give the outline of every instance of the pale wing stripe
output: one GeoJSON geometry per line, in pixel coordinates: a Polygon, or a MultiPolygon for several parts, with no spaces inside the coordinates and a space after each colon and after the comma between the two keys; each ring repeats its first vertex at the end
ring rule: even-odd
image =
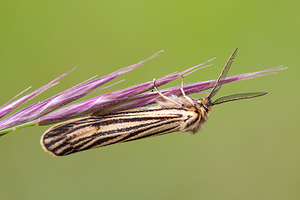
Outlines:
{"type": "MultiPolygon", "coordinates": [[[[70,140],[81,135],[85,133],[93,126],[102,128],[108,125],[114,124],[116,128],[117,124],[129,122],[150,120],[157,118],[157,117],[145,116],[147,117],[136,116],[132,117],[134,116],[129,117],[125,115],[126,116],[121,116],[118,118],[105,118],[105,119],[98,117],[88,117],[75,121],[74,122],[73,119],[71,123],[64,123],[60,126],[55,126],[54,128],[50,129],[43,135],[43,139],[45,143],[46,144],[51,146],[50,142],[52,144],[56,143],[60,143],[59,140],[63,140],[61,142],[68,140],[70,140]]],[[[155,113],[155,116],[161,117],[164,117],[161,112],[155,113]]],[[[166,116],[168,117],[178,117],[176,116],[178,115],[175,114],[171,115],[166,116]]],[[[105,134],[109,134],[109,132],[104,133],[103,131],[103,135],[105,134]]]]}
{"type": "MultiPolygon", "coordinates": [[[[64,131],[64,129],[60,128],[56,129],[61,133],[60,137],[54,130],[45,133],[44,138],[44,143],[51,148],[55,148],[55,146],[61,145],[67,141],[71,140],[77,137],[84,138],[95,135],[99,136],[104,136],[112,134],[122,134],[135,127],[136,126],[130,126],[130,123],[143,121],[142,122],[146,123],[147,121],[160,120],[166,120],[170,118],[177,118],[177,115],[173,115],[172,117],[168,116],[168,117],[161,116],[157,117],[146,117],[124,118],[120,118],[109,120],[102,121],[98,121],[93,123],[90,122],[85,125],[80,124],[80,127],[76,126],[77,122],[71,122],[76,125],[67,124],[63,126],[68,126],[68,131],[64,131]],[[125,124],[127,128],[122,129],[116,128],[121,126],[125,124]],[[101,131],[109,126],[113,126],[106,131],[101,131]],[[56,134],[51,134],[54,132],[56,134]],[[55,137],[51,137],[54,135],[55,137]],[[96,130],[99,129],[99,131],[96,130]]],[[[87,118],[88,121],[92,121],[90,120],[87,118]]]]}
{"type": "MultiPolygon", "coordinates": [[[[55,151],[59,153],[60,154],[64,152],[66,148],[67,149],[73,148],[75,150],[79,151],[89,146],[89,148],[93,148],[102,146],[107,145],[109,145],[105,143],[111,143],[116,137],[117,141],[120,137],[122,137],[128,133],[130,133],[136,129],[140,128],[140,127],[145,125],[148,126],[152,124],[156,123],[158,122],[152,120],[147,124],[140,122],[139,124],[135,123],[136,125],[124,129],[114,130],[115,134],[110,134],[108,135],[100,131],[98,132],[93,132],[92,134],[85,137],[81,137],[75,138],[60,145],[55,151]]],[[[101,126],[100,129],[101,131],[101,126]]]]}
{"type": "MultiPolygon", "coordinates": [[[[149,126],[145,128],[150,130],[140,129],[142,130],[137,130],[133,132],[129,132],[129,134],[137,134],[136,137],[132,137],[128,138],[125,140],[122,134],[120,137],[115,137],[110,140],[103,139],[99,139],[96,141],[93,140],[92,143],[89,144],[85,146],[81,149],[79,150],[84,150],[98,147],[103,146],[112,145],[110,144],[125,142],[130,141],[136,139],[138,139],[140,135],[140,133],[148,132],[150,134],[157,134],[159,133],[157,129],[156,131],[157,127],[165,126],[163,125],[173,123],[175,122],[168,122],[164,124],[154,125],[156,126],[149,126]]],[[[172,127],[169,129],[175,129],[179,126],[174,126],[176,127],[172,127]]],[[[177,122],[176,125],[178,125],[177,122]]],[[[145,138],[147,136],[146,134],[145,138]]],[[[166,130],[161,130],[164,131],[166,130]]]]}
{"type": "MultiPolygon", "coordinates": [[[[109,145],[114,143],[123,142],[123,138],[127,135],[133,133],[142,133],[146,131],[144,130],[148,130],[148,132],[153,133],[153,131],[157,131],[155,128],[163,126],[175,122],[171,121],[163,123],[158,124],[154,122],[155,123],[149,124],[151,125],[144,126],[144,124],[140,124],[142,125],[140,128],[136,130],[132,129],[127,132],[123,132],[123,134],[121,135],[111,135],[108,137],[95,137],[91,136],[91,137],[84,138],[85,140],[80,143],[76,140],[72,142],[67,142],[60,146],[52,150],[56,155],[67,155],[67,154],[76,152],[97,147],[109,145]],[[153,129],[155,130],[150,131],[147,129],[153,129]]],[[[176,128],[178,124],[178,122],[175,127],[171,128],[176,128]]],[[[129,138],[126,140],[128,141],[131,139],[129,138]]]]}
{"type": "MultiPolygon", "coordinates": [[[[133,139],[139,137],[139,135],[143,135],[149,133],[149,134],[154,132],[158,130],[156,129],[161,129],[163,126],[172,124],[176,120],[174,120],[170,121],[170,120],[166,122],[160,122],[162,123],[157,122],[150,124],[141,124],[141,126],[139,129],[133,130],[123,134],[116,138],[112,140],[110,140],[100,145],[103,146],[115,143],[132,140],[133,139]]],[[[177,118],[176,121],[180,122],[179,121],[177,118]]],[[[95,142],[97,142],[96,140],[95,142]]]]}

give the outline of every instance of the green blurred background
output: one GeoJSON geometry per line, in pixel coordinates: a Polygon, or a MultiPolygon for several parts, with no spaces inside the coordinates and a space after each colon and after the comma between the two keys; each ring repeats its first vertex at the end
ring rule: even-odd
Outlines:
{"type": "MultiPolygon", "coordinates": [[[[246,81],[233,83],[223,87],[218,96],[241,92],[256,91],[266,91],[270,94],[260,98],[230,103],[214,107],[209,119],[203,130],[195,135],[177,133],[133,142],[104,147],[60,158],[56,158],[44,152],[39,143],[42,133],[51,126],[43,127],[24,128],[0,138],[0,200],[17,199],[180,199],[300,199],[300,137],[297,123],[299,119],[299,75],[300,71],[299,48],[300,22],[299,1],[233,1],[156,1],[123,1],[119,0],[107,1],[19,1],[1,1],[0,63],[1,69],[1,105],[27,87],[33,85],[32,91],[75,66],[80,66],[56,86],[34,100],[42,100],[50,96],[97,74],[101,76],[128,65],[134,64],[160,50],[166,50],[159,57],[117,79],[126,81],[98,93],[108,92],[151,80],[176,71],[181,71],[216,56],[213,66],[196,72],[186,77],[185,82],[189,83],[217,78],[226,60],[236,47],[239,47],[239,53],[229,75],[256,71],[280,65],[289,66],[288,70],[281,71],[276,74],[246,81]]],[[[178,79],[165,87],[181,84],[178,79]]],[[[200,98],[201,94],[192,96],[200,98]]]]}

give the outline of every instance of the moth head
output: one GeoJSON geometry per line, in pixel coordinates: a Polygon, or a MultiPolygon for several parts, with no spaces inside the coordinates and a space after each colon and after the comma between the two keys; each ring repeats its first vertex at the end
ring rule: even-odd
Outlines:
{"type": "Polygon", "coordinates": [[[197,104],[198,102],[200,106],[203,107],[206,112],[208,112],[212,109],[211,108],[213,105],[210,99],[206,98],[201,99],[197,100],[197,104]]]}

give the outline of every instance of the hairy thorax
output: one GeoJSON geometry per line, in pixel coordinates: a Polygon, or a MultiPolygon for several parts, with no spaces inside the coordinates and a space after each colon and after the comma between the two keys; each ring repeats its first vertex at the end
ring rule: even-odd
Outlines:
{"type": "Polygon", "coordinates": [[[195,99],[191,98],[192,102],[188,101],[183,97],[179,97],[174,95],[169,98],[179,103],[181,105],[174,104],[173,102],[167,101],[158,101],[158,107],[163,108],[175,108],[179,110],[182,110],[183,123],[180,125],[179,130],[181,132],[190,132],[195,133],[202,128],[202,127],[208,118],[211,108],[207,109],[203,106],[202,101],[195,99]]]}

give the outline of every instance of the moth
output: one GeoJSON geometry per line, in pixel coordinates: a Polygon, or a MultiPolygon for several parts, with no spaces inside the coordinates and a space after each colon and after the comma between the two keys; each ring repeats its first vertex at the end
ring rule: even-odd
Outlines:
{"type": "Polygon", "coordinates": [[[158,101],[158,106],[124,112],[120,112],[86,117],[75,119],[60,123],[48,129],[41,138],[41,144],[44,150],[56,156],[62,156],[98,147],[150,137],[175,132],[190,132],[195,133],[200,129],[206,121],[213,106],[219,104],[232,101],[257,97],[267,94],[266,92],[262,92],[240,93],[222,97],[213,101],[211,100],[217,93],[221,87],[224,80],[237,53],[237,48],[227,61],[222,71],[209,94],[204,99],[196,99],[188,97],[185,93],[183,87],[183,77],[181,83],[181,87],[182,97],[173,96],[169,97],[162,94],[155,85],[155,78],[153,82],[154,89],[164,101],[158,101]]]}

